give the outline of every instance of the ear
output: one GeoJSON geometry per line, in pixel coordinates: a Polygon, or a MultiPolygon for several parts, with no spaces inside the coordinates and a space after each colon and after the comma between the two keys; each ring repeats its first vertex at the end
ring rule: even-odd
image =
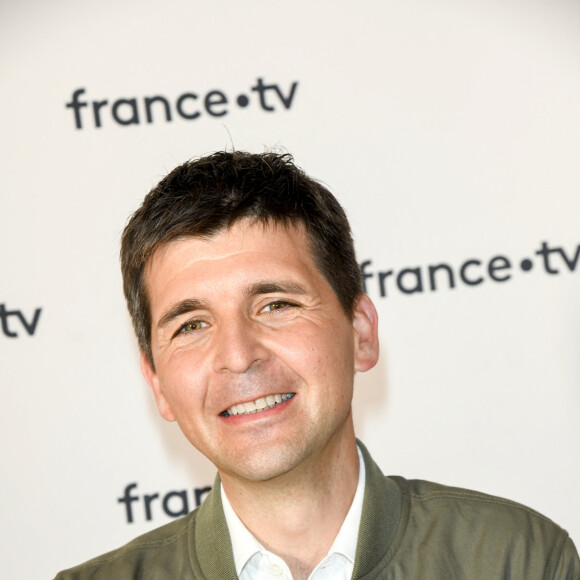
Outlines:
{"type": "Polygon", "coordinates": [[[174,414],[161,388],[158,376],[152,368],[145,355],[141,353],[140,361],[142,373],[146,381],[152,389],[159,412],[164,419],[168,421],[175,421],[176,419],[174,414]]]}
{"type": "Polygon", "coordinates": [[[375,306],[366,294],[361,294],[358,299],[353,312],[353,323],[355,338],[355,354],[354,358],[355,364],[355,371],[359,371],[364,372],[374,367],[378,361],[379,353],[378,326],[378,315],[375,306]]]}

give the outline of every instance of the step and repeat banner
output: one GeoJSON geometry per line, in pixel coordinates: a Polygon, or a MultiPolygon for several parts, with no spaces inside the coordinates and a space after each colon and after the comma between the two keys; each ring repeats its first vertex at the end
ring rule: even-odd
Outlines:
{"type": "Polygon", "coordinates": [[[580,543],[580,197],[580,4],[562,0],[493,1],[322,1],[310,2],[159,0],[25,2],[5,0],[0,8],[2,154],[0,160],[0,360],[2,459],[0,557],[3,578],[46,578],[186,513],[205,499],[216,471],[177,430],[158,416],[151,393],[139,371],[138,352],[122,294],[118,257],[120,235],[126,221],[145,195],[169,170],[189,158],[224,149],[289,151],[309,174],[324,182],[338,197],[351,219],[366,289],[379,310],[382,355],[378,368],[357,377],[354,407],[357,432],[385,472],[477,489],[526,503],[558,522],[580,543]]]}

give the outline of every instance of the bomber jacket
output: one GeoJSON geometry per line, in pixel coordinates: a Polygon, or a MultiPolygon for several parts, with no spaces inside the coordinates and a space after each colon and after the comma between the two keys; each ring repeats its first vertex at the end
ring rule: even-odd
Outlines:
{"type": "MultiPolygon", "coordinates": [[[[547,518],[525,506],[503,499],[476,492],[423,481],[384,476],[363,445],[359,442],[365,462],[366,480],[363,509],[352,579],[411,580],[580,580],[580,561],[573,543],[566,532],[547,518]]],[[[186,516],[141,536],[120,548],[58,574],[55,580],[121,580],[132,579],[155,580],[237,580],[230,539],[221,503],[219,477],[216,483],[201,506],[186,516]]]]}

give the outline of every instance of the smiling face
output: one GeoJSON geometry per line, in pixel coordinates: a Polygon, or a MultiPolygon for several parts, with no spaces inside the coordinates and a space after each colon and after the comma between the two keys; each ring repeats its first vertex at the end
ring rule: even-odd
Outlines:
{"type": "Polygon", "coordinates": [[[160,413],[166,420],[176,420],[189,441],[216,465],[222,475],[257,481],[277,477],[309,461],[315,461],[334,446],[353,443],[351,405],[354,371],[370,369],[377,361],[376,312],[367,296],[359,298],[351,321],[344,312],[333,290],[314,264],[305,232],[298,228],[240,222],[209,239],[184,238],[161,245],[148,264],[146,275],[152,318],[152,349],[155,371],[142,356],[142,371],[152,387],[160,413]]]}

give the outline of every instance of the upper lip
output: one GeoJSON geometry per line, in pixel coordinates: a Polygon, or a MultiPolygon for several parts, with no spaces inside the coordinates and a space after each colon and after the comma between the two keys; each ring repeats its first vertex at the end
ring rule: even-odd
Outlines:
{"type": "Polygon", "coordinates": [[[292,395],[296,394],[292,391],[276,391],[268,394],[260,395],[251,399],[248,399],[230,404],[230,405],[221,412],[220,415],[227,412],[234,407],[240,405],[244,405],[250,403],[256,403],[257,401],[264,400],[269,407],[273,404],[282,402],[282,400],[278,400],[279,397],[281,399],[282,395],[292,395]],[[268,397],[274,398],[276,400],[271,402],[267,401],[268,397]]]}

